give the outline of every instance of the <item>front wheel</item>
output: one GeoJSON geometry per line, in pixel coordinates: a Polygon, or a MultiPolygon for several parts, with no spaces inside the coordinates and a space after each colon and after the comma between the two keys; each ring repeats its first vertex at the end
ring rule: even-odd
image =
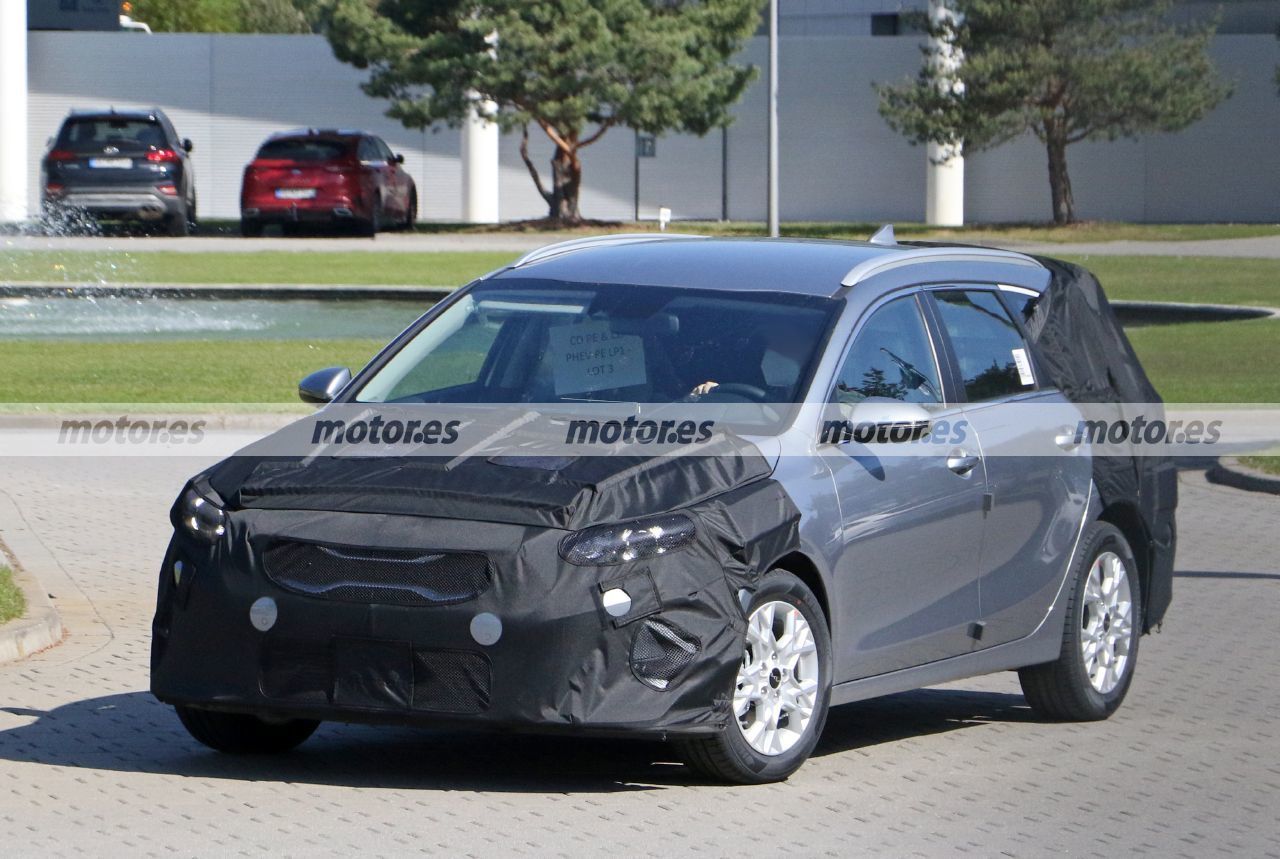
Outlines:
{"type": "Polygon", "coordinates": [[[177,706],[176,710],[181,722],[194,739],[213,749],[230,754],[277,754],[290,751],[310,737],[320,724],[316,720],[291,720],[280,722],[267,722],[253,715],[217,712],[182,706],[177,706]]]}
{"type": "Polygon", "coordinates": [[[1142,604],[1137,563],[1123,533],[1107,522],[1095,522],[1086,530],[1072,573],[1072,591],[1067,607],[1060,657],[1054,662],[1020,669],[1019,678],[1026,699],[1038,716],[1057,721],[1090,721],[1108,718],[1122,703],[1132,680],[1142,628],[1142,604]]]}
{"type": "Polygon", "coordinates": [[[716,736],[683,741],[682,748],[687,764],[712,779],[736,783],[756,784],[780,781],[794,773],[812,753],[824,726],[829,705],[832,669],[830,636],[822,609],[812,591],[798,577],[784,571],[775,571],[765,578],[750,605],[744,650],[733,692],[733,720],[728,727],[716,736]]]}

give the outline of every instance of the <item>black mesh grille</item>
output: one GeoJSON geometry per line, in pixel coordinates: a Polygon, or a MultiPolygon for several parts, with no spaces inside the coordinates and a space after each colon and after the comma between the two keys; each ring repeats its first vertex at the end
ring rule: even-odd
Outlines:
{"type": "Polygon", "coordinates": [[[272,546],[265,552],[264,565],[267,575],[280,586],[289,590],[322,598],[352,602],[424,606],[456,604],[476,598],[489,588],[491,577],[489,563],[484,555],[468,553],[437,553],[426,550],[409,550],[339,547],[297,542],[282,542],[272,546]]]}
{"type": "Polygon", "coordinates": [[[491,699],[491,665],[486,654],[470,651],[426,649],[411,650],[407,642],[367,640],[338,637],[327,640],[297,640],[269,637],[262,647],[259,674],[261,691],[266,697],[315,706],[333,705],[365,709],[422,711],[472,715],[488,710],[491,699]]]}
{"type": "Polygon", "coordinates": [[[650,619],[640,625],[633,640],[630,661],[633,672],[638,679],[658,689],[666,689],[693,660],[701,650],[700,642],[684,630],[665,621],[650,619]]]}
{"type": "Polygon", "coordinates": [[[413,709],[464,714],[472,714],[484,711],[489,707],[491,677],[490,664],[486,656],[477,652],[437,650],[419,650],[414,653],[414,678],[413,709]]]}

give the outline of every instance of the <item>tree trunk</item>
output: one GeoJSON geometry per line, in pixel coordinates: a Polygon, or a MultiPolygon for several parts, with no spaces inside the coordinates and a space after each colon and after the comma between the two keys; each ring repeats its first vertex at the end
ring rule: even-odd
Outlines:
{"type": "Polygon", "coordinates": [[[568,149],[558,147],[552,159],[552,188],[549,201],[549,218],[568,224],[577,224],[582,220],[579,208],[579,196],[582,172],[582,165],[576,147],[568,149]]]}
{"type": "Polygon", "coordinates": [[[1054,222],[1059,225],[1075,223],[1074,203],[1066,155],[1067,142],[1065,132],[1055,127],[1045,128],[1045,138],[1047,150],[1054,222]]]}

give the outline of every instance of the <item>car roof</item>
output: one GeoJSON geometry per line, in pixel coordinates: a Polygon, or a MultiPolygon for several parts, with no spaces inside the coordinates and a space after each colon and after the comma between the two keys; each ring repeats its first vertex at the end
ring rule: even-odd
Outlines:
{"type": "Polygon", "coordinates": [[[355,129],[323,128],[298,128],[290,130],[277,132],[270,135],[267,140],[273,140],[300,137],[358,137],[373,136],[363,131],[355,129]]]}
{"type": "Polygon", "coordinates": [[[166,116],[160,108],[138,109],[119,109],[112,107],[105,109],[74,109],[70,111],[67,119],[108,119],[112,118],[158,120],[166,116]]]}
{"type": "Polygon", "coordinates": [[[884,243],[808,239],[712,238],[698,236],[641,234],[626,236],[604,236],[566,242],[534,251],[492,277],[497,280],[532,278],[574,283],[663,286],[751,292],[780,292],[833,298],[844,289],[878,274],[913,264],[978,262],[1042,268],[1033,258],[1007,251],[956,245],[915,246],[884,243]]]}

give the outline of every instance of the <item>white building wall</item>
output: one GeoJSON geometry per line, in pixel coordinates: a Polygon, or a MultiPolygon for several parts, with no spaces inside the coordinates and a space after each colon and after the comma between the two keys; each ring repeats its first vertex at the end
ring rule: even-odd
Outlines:
{"type": "MultiPolygon", "coordinates": [[[[37,204],[38,159],[69,109],[160,105],[193,143],[200,211],[205,217],[236,218],[241,172],[260,142],[273,131],[303,126],[364,128],[384,137],[405,159],[420,188],[421,214],[426,219],[457,220],[462,212],[458,132],[408,130],[382,114],[386,106],[359,91],[365,73],[336,61],[323,37],[311,36],[34,32],[29,37],[31,204],[37,204]]],[[[784,35],[781,46],[781,207],[783,220],[920,221],[924,210],[924,151],[893,134],[879,116],[872,82],[898,81],[914,74],[920,61],[917,36],[784,35]]],[[[1068,150],[1078,211],[1083,218],[1161,221],[1280,221],[1280,104],[1272,77],[1280,56],[1280,42],[1268,34],[1218,36],[1212,49],[1222,71],[1237,87],[1233,97],[1202,122],[1181,134],[1149,136],[1141,140],[1077,145],[1068,150]]],[[[640,160],[641,217],[653,218],[659,205],[671,207],[676,217],[715,218],[721,215],[724,167],[720,131],[701,138],[675,135],[658,139],[656,158],[640,160]]],[[[973,222],[1044,220],[1050,215],[1044,149],[1030,138],[967,158],[967,216],[973,222]]],[[[763,220],[765,209],[765,91],[758,80],[734,110],[737,120],[728,130],[728,211],[733,220],[763,220]]],[[[615,128],[584,153],[585,181],[581,203],[585,217],[630,220],[635,202],[633,132],[615,128]]],[[[518,154],[518,135],[505,135],[501,145],[500,206],[502,219],[538,218],[546,213],[518,154]]],[[[550,145],[539,130],[531,129],[531,151],[548,184],[550,145]]],[[[745,49],[745,59],[763,67],[766,45],[757,37],[745,49]]],[[[814,12],[826,11],[819,0],[810,0],[814,12]]]]}

